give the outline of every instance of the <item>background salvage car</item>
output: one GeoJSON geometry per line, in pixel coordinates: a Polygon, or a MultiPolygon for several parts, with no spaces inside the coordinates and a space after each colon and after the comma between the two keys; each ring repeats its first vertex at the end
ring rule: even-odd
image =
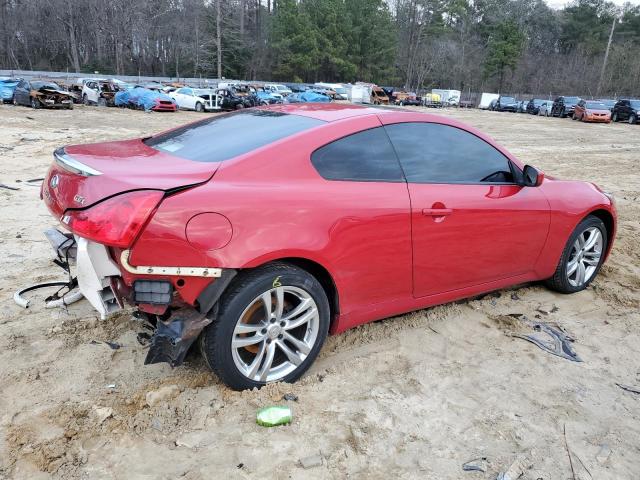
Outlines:
{"type": "Polygon", "coordinates": [[[338,333],[363,323],[529,281],[545,280],[550,288],[565,293],[581,292],[594,279],[611,248],[616,228],[616,211],[611,197],[591,183],[553,179],[519,160],[477,130],[449,118],[403,111],[330,104],[271,106],[212,117],[144,139],[71,146],[56,151],[41,194],[51,214],[76,236],[79,289],[103,317],[121,309],[124,301],[134,304],[156,328],[146,362],[180,364],[197,337],[206,362],[225,383],[235,389],[257,388],[271,381],[295,381],[312,365],[328,333],[338,333]]]}
{"type": "Polygon", "coordinates": [[[605,104],[599,101],[593,101],[581,100],[576,104],[572,118],[575,120],[579,120],[585,122],[598,122],[611,123],[611,113],[605,104]]]}
{"type": "Polygon", "coordinates": [[[612,119],[614,122],[621,121],[626,121],[631,124],[639,123],[640,115],[640,100],[628,99],[622,99],[615,104],[612,111],[612,119]]]}
{"type": "Polygon", "coordinates": [[[36,81],[21,80],[17,85],[14,91],[13,100],[14,105],[21,105],[30,106],[35,109],[42,108],[62,108],[73,109],[73,103],[74,95],[52,82],[36,81]]]}
{"type": "Polygon", "coordinates": [[[199,112],[219,110],[221,108],[220,104],[220,99],[212,89],[196,89],[189,87],[183,87],[169,93],[168,95],[175,100],[180,109],[193,110],[199,112]]]}
{"type": "Polygon", "coordinates": [[[569,116],[573,116],[575,105],[580,101],[579,97],[560,96],[556,98],[553,102],[551,109],[551,116],[557,116],[555,117],[565,118],[569,116]]]}

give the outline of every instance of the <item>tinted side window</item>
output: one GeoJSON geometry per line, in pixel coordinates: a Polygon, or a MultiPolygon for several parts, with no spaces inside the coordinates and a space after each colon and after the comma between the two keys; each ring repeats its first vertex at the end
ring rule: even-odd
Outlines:
{"type": "Polygon", "coordinates": [[[395,153],[383,128],[378,127],[341,138],[316,150],[311,157],[312,163],[322,177],[329,180],[374,181],[401,182],[404,178],[395,153]]]}
{"type": "Polygon", "coordinates": [[[446,125],[431,123],[402,123],[385,127],[396,151],[408,182],[417,183],[444,183],[513,182],[513,177],[508,159],[488,143],[472,134],[463,130],[446,125]]]}

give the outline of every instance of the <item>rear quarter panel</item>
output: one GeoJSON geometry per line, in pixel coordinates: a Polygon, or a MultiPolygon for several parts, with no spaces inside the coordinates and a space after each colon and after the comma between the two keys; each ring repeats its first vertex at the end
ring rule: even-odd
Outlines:
{"type": "Polygon", "coordinates": [[[165,200],[132,249],[132,265],[206,266],[228,268],[252,268],[276,259],[293,257],[311,260],[323,266],[331,275],[339,292],[341,313],[401,296],[409,296],[411,291],[411,246],[408,190],[405,183],[355,182],[327,181],[318,174],[310,162],[310,155],[318,147],[348,134],[381,125],[375,114],[331,123],[275,143],[233,160],[225,161],[210,182],[165,200]],[[184,228],[191,217],[202,212],[218,213],[229,219],[232,226],[232,238],[224,248],[201,249],[189,244],[184,228]]]}

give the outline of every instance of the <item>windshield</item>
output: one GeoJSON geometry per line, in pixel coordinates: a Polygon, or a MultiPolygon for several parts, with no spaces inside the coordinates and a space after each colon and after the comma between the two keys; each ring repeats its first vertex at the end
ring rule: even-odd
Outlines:
{"type": "Polygon", "coordinates": [[[55,83],[51,82],[33,81],[31,85],[33,89],[37,90],[43,88],[45,88],[58,90],[62,89],[55,83]]]}
{"type": "Polygon", "coordinates": [[[608,110],[608,108],[604,103],[600,102],[586,102],[586,104],[585,105],[587,109],[600,110],[608,110]]]}
{"type": "Polygon", "coordinates": [[[564,100],[566,104],[575,104],[580,101],[580,98],[578,97],[565,97],[564,100]]]}
{"type": "Polygon", "coordinates": [[[287,91],[289,90],[286,86],[282,85],[276,85],[276,89],[279,91],[287,91]]]}
{"type": "Polygon", "coordinates": [[[516,100],[512,97],[501,97],[501,102],[506,103],[516,103],[516,100]]]}
{"type": "Polygon", "coordinates": [[[347,90],[345,88],[341,87],[336,87],[338,88],[334,88],[334,91],[339,94],[346,94],[347,92],[347,90]]]}
{"type": "Polygon", "coordinates": [[[640,109],[640,100],[631,100],[630,103],[631,107],[635,108],[636,109],[640,109]]]}
{"type": "Polygon", "coordinates": [[[323,121],[306,117],[265,110],[249,110],[231,113],[210,118],[146,139],[145,144],[158,150],[190,160],[202,162],[220,162],[246,153],[284,138],[323,124],[323,121]]]}
{"type": "Polygon", "coordinates": [[[539,106],[547,102],[547,100],[538,99],[534,99],[533,102],[534,106],[539,106]]]}
{"type": "Polygon", "coordinates": [[[206,95],[210,95],[214,93],[213,92],[212,90],[204,89],[194,89],[193,91],[196,96],[206,95]]]}

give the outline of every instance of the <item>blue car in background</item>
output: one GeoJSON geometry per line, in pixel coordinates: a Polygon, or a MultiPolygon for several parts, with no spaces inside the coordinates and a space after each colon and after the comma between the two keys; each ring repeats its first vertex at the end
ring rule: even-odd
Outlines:
{"type": "Polygon", "coordinates": [[[282,96],[278,95],[278,96],[274,95],[272,92],[258,89],[255,94],[258,99],[260,105],[265,105],[278,104],[283,103],[282,96]]]}
{"type": "Polygon", "coordinates": [[[11,103],[13,100],[14,92],[17,85],[20,81],[20,79],[12,78],[0,78],[0,98],[3,103],[11,103]]]}

